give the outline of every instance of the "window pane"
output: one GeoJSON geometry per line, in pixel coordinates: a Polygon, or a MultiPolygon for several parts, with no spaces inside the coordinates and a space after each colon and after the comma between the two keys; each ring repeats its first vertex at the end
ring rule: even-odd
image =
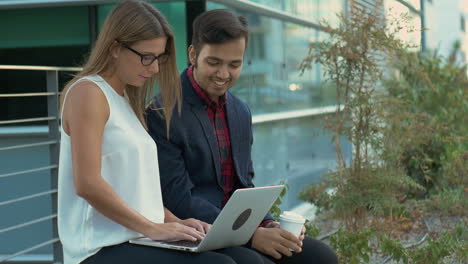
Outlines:
{"type": "Polygon", "coordinates": [[[412,6],[417,10],[420,11],[420,0],[406,0],[406,2],[412,6]]]}
{"type": "MultiPolygon", "coordinates": [[[[7,36],[0,41],[0,50],[1,64],[10,65],[70,66],[76,66],[82,64],[83,56],[88,52],[89,43],[88,8],[83,6],[76,7],[55,7],[0,10],[0,31],[7,36]]],[[[46,97],[24,97],[22,98],[0,98],[0,120],[8,120],[47,116],[46,97]]],[[[0,79],[5,80],[0,89],[0,93],[19,93],[46,92],[45,72],[37,71],[21,71],[1,70],[0,79]]],[[[70,73],[60,73],[60,80],[63,85],[70,77],[70,73]]],[[[47,122],[18,124],[22,126],[28,126],[43,125],[47,122]]]]}
{"type": "MultiPolygon", "coordinates": [[[[336,168],[336,156],[333,143],[331,144],[331,134],[327,131],[323,130],[323,116],[311,117],[274,122],[262,123],[254,125],[254,131],[253,160],[255,175],[254,182],[256,186],[266,186],[274,184],[278,184],[281,180],[285,180],[290,188],[282,204],[282,209],[290,209],[302,202],[297,197],[299,192],[307,185],[313,183],[318,182],[321,177],[330,170],[336,168]]],[[[347,140],[343,137],[341,142],[342,152],[346,160],[349,160],[351,156],[351,146],[347,140]]]]}
{"type": "Polygon", "coordinates": [[[2,32],[2,41],[0,41],[0,49],[11,48],[65,46],[87,45],[89,41],[88,16],[87,7],[79,6],[81,7],[65,7],[43,8],[20,9],[8,10],[0,10],[0,32],[2,32]]]}
{"type": "MultiPolygon", "coordinates": [[[[163,14],[168,21],[174,33],[176,43],[175,43],[178,68],[180,72],[187,67],[188,62],[186,54],[187,46],[186,29],[185,2],[180,2],[168,3],[162,2],[164,3],[150,3],[155,7],[163,14]]],[[[111,5],[102,5],[98,6],[98,26],[100,30],[107,16],[115,5],[113,4],[111,5]]]]}
{"type": "MultiPolygon", "coordinates": [[[[249,41],[244,60],[243,71],[237,83],[230,90],[248,104],[254,114],[258,114],[289,111],[334,104],[334,91],[321,84],[321,73],[319,65],[301,74],[298,68],[308,52],[311,43],[319,40],[320,35],[318,31],[314,29],[247,12],[237,11],[235,12],[246,17],[249,23],[249,41]]],[[[226,8],[218,4],[208,3],[208,9],[226,8]]]]}
{"type": "Polygon", "coordinates": [[[407,24],[403,24],[402,26],[407,27],[397,32],[396,37],[414,46],[414,51],[418,51],[420,49],[421,41],[421,19],[419,15],[410,11],[407,7],[396,1],[387,1],[385,8],[386,10],[386,17],[389,19],[395,19],[401,21],[401,16],[408,16],[409,20],[407,24]]]}
{"type": "Polygon", "coordinates": [[[251,2],[263,5],[267,7],[283,11],[298,17],[316,22],[318,22],[323,19],[329,20],[332,24],[337,22],[335,14],[343,11],[343,0],[248,0],[251,2]]]}

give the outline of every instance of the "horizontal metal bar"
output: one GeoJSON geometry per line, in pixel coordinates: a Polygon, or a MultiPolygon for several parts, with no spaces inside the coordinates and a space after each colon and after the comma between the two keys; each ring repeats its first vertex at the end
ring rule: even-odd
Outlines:
{"type": "Polygon", "coordinates": [[[42,93],[20,93],[12,94],[0,94],[0,98],[3,97],[27,97],[44,96],[50,96],[58,94],[56,93],[49,92],[46,92],[42,93]]]}
{"type": "Polygon", "coordinates": [[[22,201],[39,197],[57,193],[57,189],[53,189],[48,191],[47,191],[30,195],[17,198],[1,202],[0,201],[0,206],[1,206],[18,202],[22,201]]]}
{"type": "Polygon", "coordinates": [[[37,249],[45,246],[59,242],[59,240],[58,238],[54,238],[52,239],[47,241],[36,245],[23,250],[7,256],[2,258],[0,258],[0,263],[5,262],[5,261],[13,258],[19,256],[37,249]]]}
{"type": "Polygon", "coordinates": [[[30,122],[34,122],[45,121],[57,119],[57,117],[53,117],[53,116],[51,117],[46,117],[36,118],[20,119],[12,120],[0,121],[0,125],[11,124],[23,123],[30,122]]]}
{"type": "MultiPolygon", "coordinates": [[[[7,263],[25,263],[32,264],[36,263],[45,264],[58,264],[53,262],[53,255],[51,254],[22,254],[24,255],[14,257],[13,259],[9,259],[7,263]]],[[[4,255],[0,254],[0,259],[6,256],[7,255],[4,255]]]]}
{"type": "Polygon", "coordinates": [[[30,173],[35,172],[37,172],[52,169],[57,168],[58,166],[54,164],[54,165],[38,168],[34,169],[26,170],[10,173],[4,174],[0,174],[0,178],[3,178],[13,176],[30,173]]]}
{"type": "Polygon", "coordinates": [[[297,118],[307,117],[333,113],[336,112],[337,106],[327,106],[325,107],[313,108],[301,110],[285,112],[273,113],[269,114],[253,115],[252,120],[253,124],[256,124],[270,122],[275,122],[280,121],[297,118]]]}
{"type": "MultiPolygon", "coordinates": [[[[28,8],[45,7],[64,6],[73,6],[88,5],[109,4],[116,3],[122,0],[0,0],[0,9],[5,9],[28,8]]],[[[158,2],[179,1],[183,0],[151,0],[151,2],[158,2]]]]}
{"type": "Polygon", "coordinates": [[[24,136],[47,136],[49,130],[47,125],[39,125],[33,126],[27,125],[29,126],[19,125],[21,126],[16,126],[0,127],[0,138],[3,137],[24,136]]]}
{"type": "Polygon", "coordinates": [[[49,220],[57,217],[57,214],[53,214],[45,217],[38,218],[34,220],[26,222],[16,225],[12,226],[2,229],[0,229],[0,234],[10,231],[15,230],[32,225],[49,220]]]}
{"type": "MultiPolygon", "coordinates": [[[[0,70],[27,70],[46,71],[72,71],[77,72],[82,70],[82,68],[80,67],[62,67],[46,66],[42,66],[22,65],[0,65],[0,70]]],[[[0,5],[0,10],[1,8],[1,3],[0,5]]]]}
{"type": "MultiPolygon", "coordinates": [[[[253,117],[253,123],[265,122],[274,121],[279,121],[285,119],[296,118],[329,113],[330,109],[335,109],[336,111],[336,106],[328,106],[326,107],[312,108],[295,111],[285,112],[273,113],[269,114],[255,115],[253,117]]],[[[38,133],[48,133],[43,130],[44,126],[38,127],[38,133]]],[[[17,132],[12,131],[7,134],[13,134],[17,132]]],[[[333,112],[335,111],[330,111],[333,112]]]]}
{"type": "Polygon", "coordinates": [[[296,15],[275,9],[269,7],[264,5],[255,3],[245,0],[210,0],[210,2],[214,2],[228,6],[236,9],[253,13],[292,23],[324,31],[323,27],[317,23],[309,20],[298,17],[296,15]]]}
{"type": "Polygon", "coordinates": [[[27,144],[11,146],[7,147],[1,147],[0,150],[1,151],[11,150],[25,148],[41,146],[48,145],[56,144],[60,141],[54,140],[52,141],[47,141],[36,143],[27,144]]]}

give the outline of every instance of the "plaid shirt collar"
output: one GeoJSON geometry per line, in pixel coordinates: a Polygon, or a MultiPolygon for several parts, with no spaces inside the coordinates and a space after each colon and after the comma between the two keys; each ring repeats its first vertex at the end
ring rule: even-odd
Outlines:
{"type": "Polygon", "coordinates": [[[223,96],[220,96],[218,102],[213,101],[208,95],[198,84],[195,80],[193,74],[193,65],[191,65],[187,70],[187,75],[193,88],[196,93],[202,100],[206,105],[213,109],[224,106],[227,101],[227,97],[225,93],[223,96]]]}

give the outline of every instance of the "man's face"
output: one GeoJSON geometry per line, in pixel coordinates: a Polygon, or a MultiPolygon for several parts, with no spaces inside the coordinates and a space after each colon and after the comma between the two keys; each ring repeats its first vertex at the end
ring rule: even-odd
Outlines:
{"type": "Polygon", "coordinates": [[[194,68],[193,72],[194,78],[198,84],[209,96],[213,101],[217,102],[220,96],[224,95],[229,88],[235,83],[241,73],[245,48],[245,39],[243,37],[221,44],[204,44],[198,54],[193,46],[189,46],[189,59],[194,68]]]}

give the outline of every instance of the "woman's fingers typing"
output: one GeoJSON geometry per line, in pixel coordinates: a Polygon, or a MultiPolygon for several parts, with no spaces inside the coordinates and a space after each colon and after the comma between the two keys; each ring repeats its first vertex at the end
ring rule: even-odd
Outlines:
{"type": "Polygon", "coordinates": [[[187,219],[183,220],[180,222],[186,225],[189,226],[190,226],[196,229],[201,232],[206,234],[210,229],[212,225],[207,223],[203,221],[192,218],[187,219]]]}
{"type": "Polygon", "coordinates": [[[207,233],[211,225],[208,224],[204,222],[193,218],[189,218],[181,221],[179,222],[187,226],[194,228],[200,232],[203,233],[207,233]]]}
{"type": "Polygon", "coordinates": [[[204,238],[205,234],[199,231],[192,227],[182,224],[174,222],[170,222],[172,223],[156,224],[155,223],[154,227],[145,234],[148,237],[154,240],[163,241],[167,241],[188,240],[193,241],[200,240],[204,238]]]}

